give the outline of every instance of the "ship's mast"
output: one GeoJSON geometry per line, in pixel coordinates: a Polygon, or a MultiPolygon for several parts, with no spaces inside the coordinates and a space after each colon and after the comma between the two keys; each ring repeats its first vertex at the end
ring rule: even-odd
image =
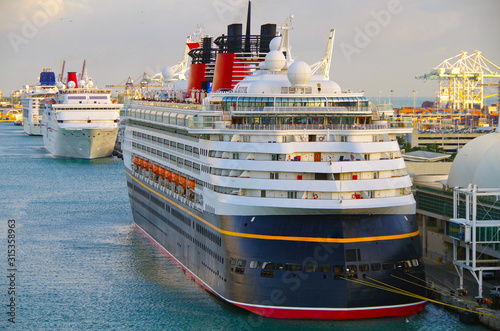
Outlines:
{"type": "Polygon", "coordinates": [[[295,16],[291,15],[286,19],[285,26],[279,28],[284,31],[283,32],[282,47],[281,49],[288,61],[293,61],[292,53],[291,52],[290,35],[290,31],[288,31],[292,29],[292,21],[294,17],[295,16]]]}

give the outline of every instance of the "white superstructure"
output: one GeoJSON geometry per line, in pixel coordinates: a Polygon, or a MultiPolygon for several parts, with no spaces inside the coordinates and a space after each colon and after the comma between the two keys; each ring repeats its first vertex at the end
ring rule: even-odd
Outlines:
{"type": "Polygon", "coordinates": [[[45,148],[51,153],[57,156],[88,159],[110,156],[114,148],[118,132],[119,112],[123,105],[114,103],[110,98],[110,90],[87,88],[67,88],[59,91],[55,97],[47,100],[43,105],[42,132],[45,148]]]}
{"type": "Polygon", "coordinates": [[[23,124],[24,132],[29,135],[41,135],[41,131],[40,122],[41,116],[39,111],[40,103],[47,98],[53,96],[57,93],[58,89],[55,84],[55,81],[47,81],[42,78],[43,77],[51,74],[53,77],[53,73],[49,69],[45,69],[41,74],[41,79],[38,85],[30,86],[26,86],[23,90],[23,94],[21,98],[21,102],[23,113],[23,124]]]}
{"type": "Polygon", "coordinates": [[[124,160],[127,168],[136,170],[145,176],[159,181],[164,185],[197,203],[199,208],[219,215],[320,214],[344,213],[397,214],[415,213],[415,204],[411,190],[411,183],[395,135],[411,132],[411,124],[392,117],[392,111],[380,112],[369,107],[367,99],[361,93],[343,92],[338,84],[321,75],[312,75],[309,66],[303,62],[287,62],[281,51],[271,50],[259,70],[236,85],[233,92],[212,92],[204,101],[201,107],[160,102],[135,101],[124,108],[124,115],[129,121],[125,135],[124,160]],[[153,165],[197,183],[195,190],[178,189],[152,172],[153,165]],[[132,164],[134,157],[149,161],[147,172],[132,164]]]}

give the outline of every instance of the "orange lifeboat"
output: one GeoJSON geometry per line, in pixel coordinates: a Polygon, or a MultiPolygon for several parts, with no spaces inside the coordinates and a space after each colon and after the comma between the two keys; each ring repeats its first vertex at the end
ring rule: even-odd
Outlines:
{"type": "Polygon", "coordinates": [[[190,179],[189,181],[188,179],[187,186],[188,188],[193,191],[195,190],[195,180],[190,179]]]}
{"type": "Polygon", "coordinates": [[[166,173],[166,178],[168,182],[171,182],[172,180],[172,172],[169,170],[167,170],[166,173]]]}
{"type": "Polygon", "coordinates": [[[163,180],[165,177],[165,169],[161,167],[159,169],[159,175],[163,180]]]}
{"type": "Polygon", "coordinates": [[[177,173],[173,173],[172,176],[172,180],[175,185],[178,185],[179,183],[179,175],[177,173]]]}
{"type": "Polygon", "coordinates": [[[146,159],[143,163],[143,168],[147,171],[149,171],[149,161],[147,160],[146,159]]]}
{"type": "Polygon", "coordinates": [[[136,166],[139,166],[139,159],[136,155],[136,157],[134,157],[133,162],[136,166]]]}
{"type": "Polygon", "coordinates": [[[138,157],[137,166],[142,168],[143,166],[143,159],[139,158],[138,157]]]}
{"type": "Polygon", "coordinates": [[[159,166],[155,164],[152,165],[152,170],[155,175],[158,176],[159,174],[159,166]]]}
{"type": "Polygon", "coordinates": [[[186,177],[182,176],[180,176],[179,181],[181,187],[185,189],[186,188],[187,180],[186,182],[186,177]]]}

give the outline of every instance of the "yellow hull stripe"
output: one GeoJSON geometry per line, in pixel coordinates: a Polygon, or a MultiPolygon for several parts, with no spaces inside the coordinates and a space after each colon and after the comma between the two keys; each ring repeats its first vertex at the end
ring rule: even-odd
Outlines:
{"type": "Polygon", "coordinates": [[[266,235],[242,233],[224,230],[217,227],[173,201],[156,192],[138,180],[126,170],[125,171],[128,175],[139,184],[149,191],[157,195],[188,214],[221,234],[245,238],[270,240],[293,241],[311,242],[332,243],[348,243],[363,242],[400,239],[413,237],[419,235],[419,231],[418,230],[414,232],[402,234],[381,236],[351,238],[331,238],[309,237],[281,236],[266,235]]]}

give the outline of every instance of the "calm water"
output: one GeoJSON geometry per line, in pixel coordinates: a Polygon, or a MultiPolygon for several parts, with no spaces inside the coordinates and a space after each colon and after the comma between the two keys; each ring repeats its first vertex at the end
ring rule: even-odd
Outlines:
{"type": "Polygon", "coordinates": [[[22,330],[81,330],[85,329],[178,330],[324,330],[484,330],[480,327],[463,326],[458,320],[458,316],[447,312],[439,307],[430,305],[420,314],[407,318],[348,321],[285,321],[260,318],[219,301],[192,281],[163,254],[135,229],[131,216],[121,160],[110,158],[88,161],[55,158],[45,151],[41,137],[29,137],[23,134],[22,129],[9,123],[0,123],[0,280],[0,329],[6,327],[22,330]],[[15,219],[16,253],[15,304],[15,324],[8,322],[7,308],[10,298],[7,259],[8,219],[15,219]]]}

